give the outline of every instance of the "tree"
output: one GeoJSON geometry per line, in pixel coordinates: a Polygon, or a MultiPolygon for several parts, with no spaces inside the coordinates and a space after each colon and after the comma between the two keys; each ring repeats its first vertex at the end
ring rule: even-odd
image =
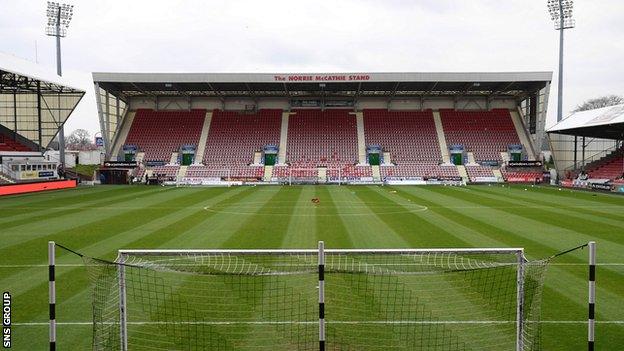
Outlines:
{"type": "Polygon", "coordinates": [[[624,103],[624,97],[616,95],[609,95],[587,100],[581,104],[576,107],[573,112],[583,111],[595,109],[610,106],[616,105],[624,103]]]}
{"type": "Polygon", "coordinates": [[[69,136],[65,138],[66,149],[83,151],[94,150],[98,148],[96,146],[93,142],[89,132],[83,129],[75,129],[69,136]]]}

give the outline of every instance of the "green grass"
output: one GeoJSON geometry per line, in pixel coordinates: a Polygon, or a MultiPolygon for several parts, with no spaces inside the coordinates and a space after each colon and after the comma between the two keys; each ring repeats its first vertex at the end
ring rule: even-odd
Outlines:
{"type": "MultiPolygon", "coordinates": [[[[546,188],[485,186],[455,187],[304,186],[282,187],[198,188],[172,188],[137,186],[102,186],[0,198],[0,287],[13,295],[13,350],[41,350],[47,347],[47,241],[52,240],[91,256],[114,260],[119,248],[315,248],[318,240],[324,240],[330,248],[472,247],[524,247],[529,259],[542,258],[592,240],[597,241],[598,248],[596,341],[598,350],[615,350],[624,345],[624,219],[624,196],[546,188]],[[310,207],[310,199],[319,197],[322,203],[313,211],[310,207]]],[[[548,269],[543,299],[542,342],[545,350],[578,350],[585,349],[587,305],[587,250],[564,256],[548,269]],[[552,321],[571,321],[575,323],[557,323],[552,321]]],[[[72,265],[81,262],[75,256],[59,251],[57,259],[58,322],[90,322],[90,291],[84,268],[72,265]]],[[[59,325],[58,344],[60,350],[84,350],[90,347],[92,326],[86,325],[59,325]]]]}

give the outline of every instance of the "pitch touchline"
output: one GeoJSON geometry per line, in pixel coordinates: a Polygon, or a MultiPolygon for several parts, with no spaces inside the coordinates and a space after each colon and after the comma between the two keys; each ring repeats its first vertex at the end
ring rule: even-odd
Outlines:
{"type": "MultiPolygon", "coordinates": [[[[127,322],[128,325],[276,325],[299,324],[305,324],[316,325],[319,321],[192,321],[170,322],[148,321],[139,321],[137,322],[127,322]]],[[[467,320],[465,321],[326,321],[326,324],[350,324],[354,325],[363,324],[376,324],[381,325],[386,324],[399,325],[430,325],[453,324],[516,324],[516,321],[475,321],[467,320]]],[[[545,321],[526,321],[529,322],[537,322],[541,324],[587,324],[587,321],[557,320],[549,320],[545,321]]],[[[25,322],[23,323],[12,323],[13,326],[47,326],[49,322],[25,322]]],[[[56,325],[93,325],[93,322],[56,322],[56,325]]],[[[624,324],[624,321],[595,321],[596,324],[624,324]]],[[[108,322],[102,323],[103,324],[113,325],[118,323],[108,322]]]]}

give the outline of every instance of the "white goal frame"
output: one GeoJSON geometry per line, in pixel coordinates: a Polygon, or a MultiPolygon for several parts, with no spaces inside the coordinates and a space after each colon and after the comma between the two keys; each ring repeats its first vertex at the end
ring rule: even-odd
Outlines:
{"type": "Polygon", "coordinates": [[[125,304],[126,299],[124,263],[128,256],[160,256],[183,255],[221,254],[250,255],[312,254],[318,253],[319,291],[319,351],[325,351],[324,290],[324,266],[326,253],[345,254],[402,254],[406,255],[413,254],[508,254],[516,256],[518,265],[516,281],[516,350],[520,351],[524,348],[522,339],[523,331],[524,278],[524,265],[526,261],[523,248],[444,248],[422,249],[324,249],[324,241],[319,241],[317,250],[311,249],[260,249],[254,250],[242,249],[123,249],[118,251],[117,263],[122,263],[118,266],[120,313],[120,330],[121,350],[127,351],[127,310],[125,304]]]}

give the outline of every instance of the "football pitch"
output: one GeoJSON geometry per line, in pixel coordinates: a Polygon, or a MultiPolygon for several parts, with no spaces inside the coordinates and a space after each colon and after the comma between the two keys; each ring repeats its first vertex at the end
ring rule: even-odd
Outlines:
{"type": "MultiPolygon", "coordinates": [[[[102,186],[0,198],[0,288],[12,295],[13,350],[42,350],[47,348],[48,292],[47,243],[50,239],[89,256],[113,260],[121,248],[232,248],[315,248],[319,240],[323,240],[327,248],[422,248],[523,247],[529,260],[543,258],[593,240],[597,241],[596,344],[598,350],[617,350],[624,344],[624,197],[614,195],[548,187],[514,186],[479,186],[457,187],[429,186],[269,186],[218,188],[183,188],[144,186],[102,186]]],[[[542,345],[544,350],[586,350],[587,330],[587,250],[580,250],[553,260],[546,274],[542,311],[542,345]]],[[[92,336],[90,286],[82,261],[74,255],[57,250],[57,313],[59,350],[89,350],[92,336]]]]}

